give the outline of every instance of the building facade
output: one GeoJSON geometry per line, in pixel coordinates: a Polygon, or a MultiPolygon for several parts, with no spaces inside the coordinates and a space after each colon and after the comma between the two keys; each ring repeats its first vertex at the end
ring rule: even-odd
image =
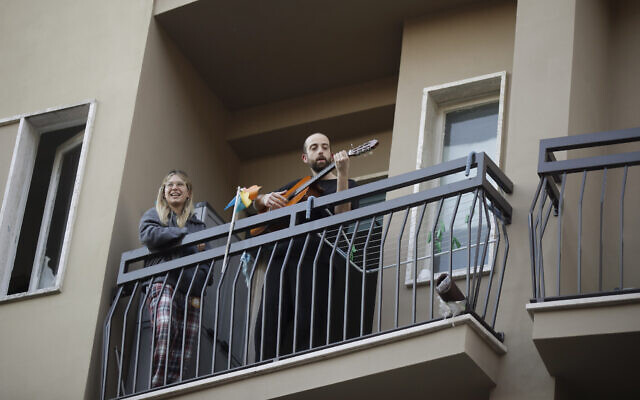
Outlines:
{"type": "MultiPolygon", "coordinates": [[[[304,5],[286,0],[261,4],[210,0],[157,0],[153,1],[3,1],[0,19],[0,155],[0,397],[9,399],[130,397],[135,398],[378,398],[559,399],[639,396],[635,361],[640,324],[640,272],[634,270],[639,250],[637,198],[640,194],[637,165],[640,118],[640,4],[632,0],[402,1],[391,2],[333,1],[304,5]],[[222,210],[239,186],[258,184],[268,191],[308,173],[300,160],[300,146],[308,134],[320,131],[331,137],[333,150],[379,139],[374,155],[352,160],[349,174],[362,184],[379,182],[378,199],[389,205],[424,194],[424,237],[418,203],[406,203],[406,227],[384,223],[401,219],[404,208],[362,214],[398,241],[397,249],[382,241],[379,254],[398,254],[398,263],[376,279],[375,300],[397,298],[375,306],[372,332],[334,345],[265,363],[242,362],[227,372],[209,360],[211,371],[158,390],[137,389],[128,378],[132,335],[110,336],[111,330],[122,330],[126,316],[105,329],[105,321],[121,312],[122,263],[138,247],[138,220],[152,206],[162,177],[174,167],[188,171],[193,180],[195,200],[207,202],[227,222],[232,214],[222,210]],[[470,250],[472,231],[480,237],[491,226],[484,248],[478,239],[474,252],[486,252],[495,266],[470,276],[477,285],[480,311],[486,296],[489,312],[464,313],[451,322],[434,317],[434,275],[457,262],[435,267],[438,217],[457,215],[450,204],[463,189],[428,194],[463,180],[464,158],[471,152],[486,195],[485,229],[473,213],[460,217],[469,229],[469,240],[451,226],[449,242],[438,242],[438,249],[453,255],[454,235],[470,250]],[[544,175],[539,162],[554,160],[540,150],[542,140],[597,132],[609,133],[562,146],[547,142],[559,161],[632,152],[630,156],[544,175]],[[483,151],[504,174],[494,194],[480,167],[483,151]],[[502,225],[508,234],[507,250],[495,241],[502,225]],[[432,316],[410,320],[412,307],[432,316]],[[404,174],[419,170],[428,171],[418,179],[404,174]],[[583,206],[582,193],[597,199],[583,206]],[[430,261],[418,265],[418,252],[430,261]]],[[[470,275],[462,269],[453,276],[463,289],[470,275]]],[[[188,240],[202,241],[223,235],[222,229],[188,240]]],[[[344,215],[346,223],[362,217],[344,215]]]]}

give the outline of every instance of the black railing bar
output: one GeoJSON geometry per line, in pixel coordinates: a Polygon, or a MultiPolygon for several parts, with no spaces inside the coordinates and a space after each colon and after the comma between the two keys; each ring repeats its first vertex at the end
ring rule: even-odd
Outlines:
{"type": "MultiPolygon", "coordinates": [[[[542,198],[538,205],[538,209],[536,219],[534,226],[534,231],[536,234],[535,244],[536,264],[536,272],[537,292],[536,296],[538,297],[542,296],[544,283],[541,278],[543,265],[542,264],[542,224],[543,218],[542,214],[548,197],[548,190],[543,190],[541,194],[542,198]]],[[[546,176],[542,178],[542,185],[545,189],[549,179],[546,176]]]]}
{"type": "Polygon", "coordinates": [[[513,211],[511,206],[508,202],[495,188],[486,178],[484,175],[483,180],[483,184],[482,186],[486,197],[488,197],[491,202],[493,206],[499,210],[501,215],[507,224],[511,224],[512,215],[513,211]]]}
{"type": "Polygon", "coordinates": [[[579,225],[578,232],[578,244],[577,248],[578,254],[578,266],[577,270],[578,276],[578,283],[577,285],[578,289],[578,293],[581,293],[581,268],[582,264],[581,263],[582,259],[581,258],[582,254],[581,250],[582,234],[582,207],[584,195],[587,173],[586,169],[583,173],[583,176],[581,188],[581,194],[579,200],[579,212],[578,227],[579,225]]]}
{"type": "MultiPolygon", "coordinates": [[[[343,191],[324,196],[314,199],[314,208],[318,208],[332,206],[375,194],[384,193],[410,186],[426,181],[430,181],[461,172],[466,169],[467,161],[467,157],[463,157],[457,159],[445,162],[424,168],[352,188],[347,191],[343,191]]],[[[498,184],[507,192],[512,189],[512,183],[499,169],[494,163],[487,163],[487,172],[494,176],[498,184]]],[[[480,161],[490,159],[485,153],[481,152],[476,154],[476,160],[471,163],[471,168],[476,169],[480,161]]],[[[478,176],[471,178],[465,178],[464,180],[481,178],[478,176]]],[[[440,186],[447,186],[460,181],[445,185],[440,186]]],[[[302,204],[303,207],[306,211],[306,206],[302,204]]]]}
{"type": "Polygon", "coordinates": [[[472,224],[473,216],[478,195],[478,188],[474,192],[474,197],[469,213],[469,218],[467,222],[468,236],[467,241],[468,245],[467,252],[467,260],[466,285],[466,290],[465,295],[466,299],[466,309],[468,309],[470,305],[470,301],[469,297],[471,293],[470,292],[470,283],[471,261],[471,228],[472,224]]]}
{"type": "MultiPolygon", "coordinates": [[[[202,323],[202,316],[205,302],[201,300],[201,305],[199,309],[198,326],[197,340],[196,355],[196,361],[195,376],[198,377],[199,376],[200,354],[201,343],[202,323]]],[[[204,293],[213,274],[215,263],[215,259],[212,259],[209,265],[205,279],[205,283],[201,289],[200,298],[202,300],[204,299],[204,293]]]]}
{"type": "MultiPolygon", "coordinates": [[[[214,324],[212,342],[212,358],[211,373],[215,372],[215,365],[217,349],[218,335],[218,324],[220,309],[220,302],[221,288],[227,274],[228,268],[226,268],[225,261],[223,257],[222,264],[220,270],[220,277],[217,287],[216,285],[215,299],[216,297],[215,305],[214,324]]],[[[227,257],[227,262],[231,258],[227,257]]]]}
{"type": "MultiPolygon", "coordinates": [[[[400,175],[331,194],[314,199],[313,209],[322,208],[351,201],[375,194],[391,191],[425,181],[429,181],[449,175],[464,171],[466,167],[466,157],[457,159],[400,175]]],[[[305,201],[291,206],[256,215],[236,221],[234,231],[242,231],[252,227],[268,224],[277,220],[306,211],[308,206],[305,201]]],[[[228,234],[230,223],[226,223],[194,233],[188,234],[176,247],[191,245],[224,237],[228,234]]],[[[503,172],[491,161],[486,161],[487,171],[507,193],[511,193],[513,185],[503,172]]],[[[146,247],[136,249],[125,252],[122,256],[124,261],[131,262],[142,258],[151,253],[146,247]]],[[[480,183],[483,178],[479,176],[440,186],[445,187],[468,180],[480,183]]],[[[476,153],[476,160],[482,161],[491,159],[484,153],[476,153]]],[[[478,162],[474,161],[471,166],[476,169],[478,162]]]]}
{"type": "Polygon", "coordinates": [[[626,185],[628,169],[628,166],[625,166],[623,176],[620,205],[620,237],[619,241],[620,249],[619,263],[620,277],[620,282],[619,287],[622,288],[624,287],[624,278],[623,280],[624,272],[623,268],[624,264],[623,262],[624,250],[624,202],[626,185]]]}
{"type": "Polygon", "coordinates": [[[476,234],[476,244],[473,269],[473,272],[471,280],[471,290],[469,293],[469,305],[470,309],[475,310],[476,301],[475,296],[475,289],[478,277],[478,265],[481,261],[479,258],[480,247],[483,222],[483,204],[482,200],[483,196],[483,192],[481,192],[479,196],[478,203],[478,228],[476,234]]]}
{"type": "Polygon", "coordinates": [[[340,225],[338,232],[335,239],[335,243],[331,246],[332,248],[329,261],[328,293],[327,298],[327,307],[326,330],[326,339],[325,344],[330,344],[330,338],[331,316],[332,303],[333,281],[334,259],[340,235],[344,226],[340,225]]]}
{"type": "MultiPolygon", "coordinates": [[[[357,233],[360,220],[355,221],[355,227],[353,231],[351,239],[348,246],[348,253],[345,259],[345,285],[344,296],[343,319],[343,342],[347,337],[347,322],[348,318],[349,288],[350,272],[351,268],[349,268],[350,258],[351,253],[354,239],[357,233]]],[[[362,280],[366,279],[363,273],[362,280]]],[[[365,299],[362,297],[361,302],[365,299]]]]}
{"type": "MultiPolygon", "coordinates": [[[[121,346],[122,354],[124,354],[125,344],[126,331],[127,321],[127,316],[136,293],[139,286],[139,282],[136,282],[132,291],[132,293],[125,309],[123,316],[123,321],[121,342],[121,346]]],[[[122,362],[119,362],[118,371],[118,389],[117,396],[120,396],[120,387],[123,383],[122,378],[122,362]]],[[[122,393],[124,396],[124,387],[122,387],[122,393]]]]}
{"type": "MultiPolygon", "coordinates": [[[[413,264],[414,268],[413,269],[412,292],[412,323],[416,323],[416,304],[417,300],[416,291],[417,282],[418,260],[418,239],[420,231],[420,227],[422,223],[426,209],[427,203],[422,205],[418,222],[416,226],[418,227],[414,236],[414,258],[415,262],[413,264]]],[[[434,243],[435,243],[435,237],[431,236],[434,243]]],[[[436,219],[436,226],[437,224],[437,217],[436,219]]]]}
{"type": "MultiPolygon", "coordinates": [[[[465,157],[457,159],[413,171],[339,192],[334,193],[314,199],[313,209],[339,204],[358,199],[371,195],[391,191],[425,181],[429,181],[460,172],[465,170],[467,161],[465,157]]],[[[291,206],[256,215],[236,221],[234,231],[242,231],[255,226],[264,225],[286,217],[305,211],[308,207],[305,201],[291,206]]],[[[191,245],[223,237],[228,234],[230,223],[226,223],[194,233],[188,234],[176,247],[191,245]]],[[[143,257],[151,253],[145,246],[123,253],[123,257],[129,261],[143,257]]],[[[478,162],[472,162],[471,167],[476,168],[478,162]]],[[[477,157],[483,156],[485,153],[477,153],[477,157]]]]}
{"type": "Polygon", "coordinates": [[[296,268],[296,278],[294,302],[294,314],[293,337],[293,344],[292,351],[296,353],[297,345],[297,335],[298,315],[299,305],[300,279],[300,275],[301,267],[304,257],[306,253],[311,233],[307,233],[305,236],[305,240],[303,246],[296,268]]]}
{"type": "MultiPolygon", "coordinates": [[[[185,353],[186,341],[187,325],[187,321],[189,313],[189,301],[195,280],[198,274],[199,265],[194,267],[193,275],[191,281],[185,294],[184,305],[183,321],[182,330],[182,341],[180,363],[180,370],[178,382],[183,380],[183,373],[185,353]]],[[[200,301],[199,308],[201,308],[203,301],[200,301]]],[[[178,289],[176,286],[176,292],[178,289]]],[[[198,299],[201,300],[202,298],[198,299]]]]}
{"type": "Polygon", "coordinates": [[[309,349],[313,348],[313,342],[315,323],[314,324],[315,308],[316,287],[317,271],[317,266],[318,262],[324,242],[326,233],[326,229],[321,232],[319,244],[314,258],[312,270],[312,286],[311,299],[310,324],[309,345],[309,349]]]}
{"type": "Polygon", "coordinates": [[[104,400],[106,396],[107,384],[107,373],[109,361],[110,334],[112,318],[118,303],[124,287],[120,286],[107,314],[103,331],[103,352],[102,356],[103,358],[101,375],[101,399],[104,400]]]}
{"type": "Polygon", "coordinates": [[[278,312],[276,335],[276,347],[275,360],[279,359],[280,355],[280,343],[282,331],[281,327],[282,323],[282,314],[283,294],[284,276],[286,272],[287,266],[293,245],[293,241],[297,238],[292,236],[289,240],[289,242],[285,256],[280,269],[279,279],[278,312]]]}
{"type": "Polygon", "coordinates": [[[477,157],[480,157],[479,163],[484,164],[479,168],[483,168],[483,179],[486,180],[486,174],[488,174],[498,185],[505,193],[509,194],[513,194],[513,183],[499,167],[495,163],[486,153],[482,152],[476,154],[477,157]]]}
{"type": "MultiPolygon", "coordinates": [[[[114,352],[116,363],[118,367],[118,370],[121,371],[123,362],[121,355],[118,351],[117,346],[114,347],[114,352]]],[[[119,377],[118,382],[118,387],[117,389],[118,393],[116,397],[120,397],[120,393],[121,391],[123,396],[126,396],[124,384],[124,383],[119,377]]]]}
{"type": "MultiPolygon", "coordinates": [[[[542,163],[547,162],[553,162],[558,161],[553,153],[554,152],[548,152],[546,153],[540,153],[539,164],[537,165],[542,165],[542,163]]],[[[561,181],[560,180],[557,175],[551,175],[552,178],[555,183],[559,183],[561,181]]]]}
{"type": "Polygon", "coordinates": [[[607,167],[603,171],[603,176],[602,181],[600,201],[600,223],[599,246],[599,257],[598,280],[598,285],[599,291],[602,291],[602,279],[603,257],[603,213],[604,209],[605,195],[607,175],[607,167]]]}
{"type": "Polygon", "coordinates": [[[371,219],[371,220],[365,243],[363,249],[363,256],[362,267],[363,271],[361,289],[361,298],[360,323],[360,336],[364,335],[364,309],[365,301],[364,301],[366,290],[366,274],[367,270],[366,266],[367,256],[367,252],[370,238],[372,234],[373,228],[375,224],[375,217],[371,219]]]}
{"type": "Polygon", "coordinates": [[[232,355],[233,343],[233,336],[235,317],[235,296],[237,288],[237,283],[239,276],[242,271],[242,262],[244,256],[249,253],[245,251],[240,258],[236,273],[233,280],[232,285],[231,301],[230,310],[230,322],[229,327],[228,358],[227,369],[231,368],[232,355]]]}
{"type": "MultiPolygon", "coordinates": [[[[383,277],[383,271],[382,267],[383,261],[383,256],[384,252],[382,250],[379,255],[378,274],[378,289],[377,287],[378,295],[378,319],[377,323],[378,331],[379,333],[381,330],[382,305],[383,295],[382,285],[383,277]]],[[[394,213],[390,213],[386,224],[383,229],[382,239],[381,244],[381,248],[383,248],[386,241],[387,236],[392,218],[394,213]]]]}
{"type": "Polygon", "coordinates": [[[546,294],[546,290],[544,272],[545,272],[543,256],[542,243],[548,222],[550,218],[551,212],[553,208],[553,203],[550,202],[549,206],[547,209],[542,226],[540,237],[539,250],[540,248],[540,264],[541,268],[540,271],[541,285],[542,295],[545,296],[546,294]]]}
{"type": "Polygon", "coordinates": [[[558,238],[557,275],[557,295],[560,296],[561,290],[561,259],[562,255],[563,223],[564,199],[564,195],[566,183],[567,174],[563,172],[562,177],[561,188],[559,205],[558,224],[558,230],[557,234],[558,238]]]}
{"type": "MultiPolygon", "coordinates": [[[[159,305],[160,301],[160,297],[164,291],[168,277],[168,273],[166,273],[163,279],[161,289],[156,302],[152,315],[153,322],[152,323],[151,343],[150,352],[151,356],[149,362],[149,389],[153,388],[152,387],[153,366],[155,338],[156,323],[157,317],[157,312],[159,305]]],[[[153,279],[149,289],[150,292],[153,285],[153,279]]]]}
{"type": "Polygon", "coordinates": [[[557,151],[581,149],[600,146],[626,143],[636,141],[640,141],[640,127],[609,131],[583,134],[544,139],[540,140],[540,153],[544,154],[557,151]]]}
{"type": "Polygon", "coordinates": [[[454,245],[453,238],[453,233],[454,223],[457,216],[457,213],[459,206],[461,198],[461,193],[457,197],[449,228],[450,235],[450,244],[448,254],[449,252],[449,276],[453,276],[453,243],[454,245]]]}
{"type": "Polygon", "coordinates": [[[396,258],[396,272],[395,276],[396,280],[395,289],[395,296],[394,319],[394,326],[398,328],[399,322],[399,298],[400,278],[399,280],[400,273],[401,251],[401,242],[402,238],[406,225],[410,209],[411,208],[407,208],[405,212],[401,229],[398,238],[398,242],[396,258]]]}
{"type": "MultiPolygon", "coordinates": [[[[316,231],[341,224],[347,224],[357,219],[364,219],[385,214],[426,202],[436,201],[444,197],[451,197],[473,191],[482,184],[472,179],[456,182],[442,187],[438,187],[379,203],[335,215],[318,220],[308,222],[292,227],[250,238],[237,242],[231,243],[229,254],[236,254],[250,248],[255,247],[291,237],[305,234],[311,231],[316,231]]],[[[119,273],[117,284],[119,285],[162,273],[187,265],[194,264],[224,255],[225,246],[220,246],[215,249],[211,249],[173,260],[129,272],[119,273]]]]}
{"type": "Polygon", "coordinates": [[[536,248],[535,232],[533,216],[534,211],[540,195],[543,184],[543,180],[541,179],[537,187],[528,215],[529,237],[529,243],[531,268],[532,290],[533,291],[532,295],[533,299],[537,297],[536,267],[536,248]]]}
{"type": "Polygon", "coordinates": [[[253,281],[258,261],[260,257],[262,250],[262,246],[259,246],[258,250],[254,259],[253,265],[250,273],[247,294],[247,299],[245,311],[245,330],[244,335],[245,339],[243,355],[243,365],[247,365],[248,361],[249,333],[250,320],[249,320],[251,312],[251,303],[256,299],[252,299],[253,285],[253,281]]]}
{"type": "Polygon", "coordinates": [[[490,295],[491,293],[492,287],[495,268],[499,251],[500,242],[501,238],[499,226],[497,217],[493,213],[492,215],[494,219],[493,225],[496,227],[496,235],[494,236],[496,239],[496,243],[494,247],[494,251],[492,259],[491,267],[488,286],[486,294],[484,308],[482,316],[482,319],[485,319],[488,308],[490,295]]]}
{"type": "Polygon", "coordinates": [[[505,224],[502,221],[501,224],[505,241],[505,248],[503,258],[502,269],[500,275],[499,282],[493,314],[491,326],[492,330],[495,326],[498,308],[503,284],[504,276],[506,268],[506,261],[508,256],[509,250],[509,243],[508,236],[505,224]]]}
{"type": "Polygon", "coordinates": [[[148,279],[146,286],[145,294],[142,300],[138,309],[138,319],[136,341],[135,354],[134,365],[133,378],[133,382],[132,386],[134,393],[136,388],[137,378],[137,373],[139,357],[140,344],[142,324],[142,318],[144,307],[146,306],[146,302],[149,295],[153,279],[148,279]]]}
{"type": "Polygon", "coordinates": [[[261,321],[262,319],[260,329],[261,329],[260,344],[260,352],[259,357],[257,356],[255,357],[262,361],[264,358],[264,352],[265,330],[265,318],[266,301],[267,297],[266,291],[268,283],[268,278],[274,256],[279,243],[277,241],[273,247],[272,252],[266,267],[264,277],[264,281],[262,289],[262,297],[261,304],[262,306],[261,321]]]}
{"type": "MultiPolygon", "coordinates": [[[[167,338],[171,338],[172,319],[173,315],[174,307],[173,308],[175,298],[178,292],[178,289],[180,286],[185,269],[181,269],[171,297],[171,301],[169,309],[168,327],[168,331],[167,338]]],[[[163,385],[167,385],[167,381],[169,362],[169,358],[171,351],[171,341],[167,339],[167,349],[165,359],[165,368],[164,372],[163,385]]]]}
{"type": "Polygon", "coordinates": [[[598,170],[605,168],[620,168],[626,165],[631,166],[636,165],[640,165],[640,152],[628,152],[608,155],[604,155],[558,161],[552,163],[547,162],[539,166],[538,171],[538,175],[553,175],[565,172],[571,173],[580,172],[585,170],[589,171],[598,170]]]}
{"type": "MultiPolygon", "coordinates": [[[[444,199],[440,199],[439,201],[437,214],[434,219],[434,222],[432,230],[432,240],[431,253],[432,259],[431,274],[431,278],[430,282],[433,283],[429,285],[430,305],[430,318],[433,319],[434,317],[434,311],[435,279],[435,266],[433,262],[435,260],[434,256],[435,248],[435,232],[437,225],[437,223],[440,217],[444,201],[444,199]]],[[[414,273],[414,288],[417,278],[414,273]]],[[[414,308],[415,306],[415,298],[414,300],[414,308]]]]}
{"type": "MultiPolygon", "coordinates": [[[[477,306],[477,302],[480,294],[480,287],[485,264],[490,240],[492,232],[491,222],[489,218],[489,211],[487,205],[486,198],[483,193],[481,207],[484,205],[484,215],[486,220],[487,228],[487,234],[482,252],[482,256],[480,260],[479,272],[476,277],[477,279],[474,297],[473,300],[474,302],[473,307],[474,312],[477,306]]],[[[479,262],[476,260],[476,264],[479,262]]]]}

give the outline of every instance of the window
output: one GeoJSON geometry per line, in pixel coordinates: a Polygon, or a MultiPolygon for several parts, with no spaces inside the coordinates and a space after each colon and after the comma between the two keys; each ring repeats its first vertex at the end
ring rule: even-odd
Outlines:
{"type": "Polygon", "coordinates": [[[0,125],[19,122],[0,213],[0,298],[9,299],[35,294],[56,291],[60,288],[73,227],[78,195],[83,173],[89,136],[89,122],[93,120],[94,104],[79,105],[0,121],[0,125]]]}
{"type": "MultiPolygon", "coordinates": [[[[506,73],[501,72],[424,89],[423,95],[420,133],[416,167],[420,168],[467,156],[472,151],[485,153],[500,166],[503,110],[506,73]]],[[[475,248],[478,232],[484,239],[488,231],[485,217],[479,222],[479,202],[471,209],[474,198],[473,194],[464,194],[461,199],[454,216],[456,198],[447,199],[444,203],[437,222],[435,236],[431,238],[431,232],[437,213],[435,205],[431,205],[423,222],[427,227],[428,234],[426,246],[421,249],[418,244],[418,252],[426,261],[418,274],[418,282],[427,281],[431,275],[431,267],[437,273],[449,270],[449,252],[453,243],[452,259],[454,274],[456,270],[468,266],[467,247],[471,242],[472,257],[471,262],[475,264],[476,254],[482,255],[485,246],[481,244],[477,252],[475,248]],[[469,237],[468,222],[471,216],[471,241],[469,237]],[[434,260],[430,260],[431,256],[431,246],[435,246],[434,251],[434,260]]],[[[464,172],[441,178],[440,185],[445,185],[464,178],[464,172]]],[[[411,237],[417,230],[417,216],[412,214],[411,225],[411,237]]],[[[413,283],[413,270],[407,267],[406,283],[413,283]]],[[[492,251],[487,251],[484,265],[489,264],[492,251]]],[[[421,189],[421,185],[415,185],[414,192],[421,189]]],[[[495,239],[492,232],[490,243],[495,239]]],[[[422,189],[432,186],[436,183],[432,183],[422,189]]]]}

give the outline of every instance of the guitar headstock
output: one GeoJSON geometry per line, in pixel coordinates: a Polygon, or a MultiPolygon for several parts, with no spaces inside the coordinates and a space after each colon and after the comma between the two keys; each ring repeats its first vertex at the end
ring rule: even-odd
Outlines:
{"type": "Polygon", "coordinates": [[[348,151],[348,155],[351,157],[360,155],[368,152],[374,149],[379,143],[380,142],[376,139],[372,139],[356,147],[349,150],[348,151]]]}

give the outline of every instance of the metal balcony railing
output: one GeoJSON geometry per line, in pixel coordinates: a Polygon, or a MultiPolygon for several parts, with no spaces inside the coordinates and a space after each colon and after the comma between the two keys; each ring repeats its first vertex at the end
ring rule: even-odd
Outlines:
{"type": "Polygon", "coordinates": [[[253,227],[285,221],[286,227],[259,236],[235,240],[230,245],[227,264],[223,265],[229,223],[187,235],[179,246],[216,242],[207,250],[145,268],[140,265],[151,253],[144,247],[123,254],[117,281],[117,290],[104,324],[102,375],[102,398],[118,398],[151,390],[151,370],[155,328],[148,299],[151,280],[179,270],[178,286],[186,270],[196,265],[206,265],[208,284],[200,293],[191,293],[192,282],[186,282],[185,308],[189,297],[200,297],[193,355],[185,358],[185,345],[179,346],[181,369],[179,380],[173,382],[163,381],[163,386],[200,379],[310,351],[441,319],[446,311],[436,289],[438,278],[450,277],[459,283],[464,298],[459,304],[463,313],[471,314],[498,338],[503,339],[494,329],[509,247],[505,224],[510,224],[512,209],[500,192],[512,193],[512,183],[483,152],[466,157],[322,197],[270,212],[238,220],[232,232],[239,237],[253,227]],[[386,201],[361,207],[336,215],[329,215],[335,204],[362,200],[386,192],[386,201]],[[458,181],[444,185],[439,184],[441,177],[456,176],[458,181]],[[318,209],[328,216],[307,220],[318,209]]]}
{"type": "Polygon", "coordinates": [[[639,168],[632,168],[640,163],[640,151],[624,152],[634,148],[640,150],[640,128],[563,137],[541,140],[540,145],[538,172],[540,179],[529,213],[529,231],[533,302],[633,292],[640,287],[636,267],[630,271],[628,267],[637,256],[637,241],[629,248],[625,248],[625,243],[635,239],[638,226],[637,204],[639,199],[637,188],[639,168]],[[567,160],[557,160],[553,152],[566,152],[567,160]],[[549,224],[552,209],[556,218],[556,225],[549,224]]]}

